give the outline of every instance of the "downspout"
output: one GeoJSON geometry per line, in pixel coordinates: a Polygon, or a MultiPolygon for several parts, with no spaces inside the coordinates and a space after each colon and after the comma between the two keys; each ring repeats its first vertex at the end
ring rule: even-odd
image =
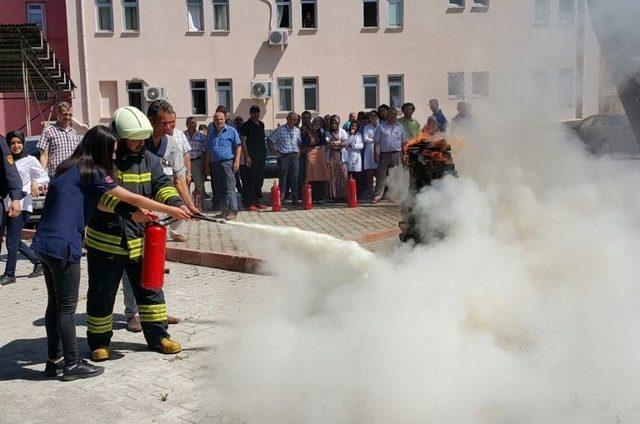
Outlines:
{"type": "MultiPolygon", "coordinates": [[[[259,0],[268,5],[269,9],[270,16],[269,17],[269,29],[270,31],[274,30],[274,13],[273,4],[271,0],[259,0]]],[[[273,98],[269,101],[271,101],[272,107],[272,126],[271,124],[272,129],[275,128],[276,123],[275,120],[275,102],[273,98]]],[[[270,76],[273,78],[273,75],[270,76]]]]}
{"type": "Polygon", "coordinates": [[[83,125],[89,128],[90,118],[90,105],[88,99],[88,70],[86,54],[86,39],[84,17],[83,0],[76,0],[77,16],[78,25],[77,26],[79,32],[78,37],[80,46],[79,51],[79,57],[81,78],[81,82],[83,89],[81,98],[84,121],[83,125]]]}

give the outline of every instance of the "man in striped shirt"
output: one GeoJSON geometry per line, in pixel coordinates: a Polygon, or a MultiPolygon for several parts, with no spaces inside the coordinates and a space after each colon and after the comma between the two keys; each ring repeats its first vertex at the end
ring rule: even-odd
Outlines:
{"type": "Polygon", "coordinates": [[[46,169],[50,177],[54,176],[56,167],[73,153],[79,142],[78,135],[76,131],[71,127],[73,112],[71,105],[66,102],[62,102],[58,105],[57,116],[57,122],[45,129],[37,146],[40,150],[40,161],[43,168],[46,169]]]}

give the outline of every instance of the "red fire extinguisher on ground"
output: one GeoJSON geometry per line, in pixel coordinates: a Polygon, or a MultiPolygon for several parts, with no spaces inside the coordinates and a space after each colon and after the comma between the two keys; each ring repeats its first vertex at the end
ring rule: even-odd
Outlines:
{"type": "Polygon", "coordinates": [[[271,200],[272,210],[273,212],[277,212],[281,211],[281,197],[280,188],[277,182],[275,182],[271,190],[271,200]]]}
{"type": "Polygon", "coordinates": [[[309,210],[313,208],[312,188],[309,182],[305,182],[303,186],[302,201],[304,210],[309,210]]]}
{"type": "Polygon", "coordinates": [[[143,288],[156,291],[162,289],[164,283],[166,248],[166,241],[167,233],[165,225],[155,221],[146,224],[144,234],[144,245],[141,282],[143,288]]]}
{"type": "Polygon", "coordinates": [[[349,208],[353,208],[358,206],[357,193],[357,185],[355,179],[351,176],[349,179],[347,189],[347,205],[349,208]]]}

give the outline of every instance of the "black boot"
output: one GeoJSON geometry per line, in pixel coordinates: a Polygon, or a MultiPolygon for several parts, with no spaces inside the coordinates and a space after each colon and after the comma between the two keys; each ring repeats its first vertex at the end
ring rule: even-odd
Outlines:
{"type": "Polygon", "coordinates": [[[4,274],[0,277],[0,285],[4,286],[7,285],[12,284],[16,282],[16,280],[15,276],[12,276],[4,274]]]}
{"type": "Polygon", "coordinates": [[[28,276],[28,278],[33,278],[41,276],[44,273],[42,264],[40,263],[38,263],[34,265],[34,268],[32,272],[28,276]]]}
{"type": "Polygon", "coordinates": [[[86,360],[80,359],[77,363],[71,366],[65,366],[63,373],[62,380],[66,381],[70,381],[78,379],[88,378],[95,377],[101,375],[104,371],[103,367],[91,365],[86,360]]]}

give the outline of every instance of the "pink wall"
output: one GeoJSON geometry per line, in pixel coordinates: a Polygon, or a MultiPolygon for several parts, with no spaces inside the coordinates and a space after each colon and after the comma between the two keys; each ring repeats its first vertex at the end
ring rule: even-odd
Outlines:
{"type": "MultiPolygon", "coordinates": [[[[65,0],[2,0],[2,14],[0,14],[0,24],[21,24],[26,23],[26,13],[27,3],[43,3],[45,7],[46,32],[45,36],[65,69],[69,71],[69,56],[65,0]]],[[[24,101],[21,93],[8,93],[0,94],[0,134],[25,126],[24,101]]],[[[39,134],[42,130],[41,121],[49,119],[49,102],[45,103],[31,102],[30,106],[32,122],[32,134],[39,134]],[[41,117],[39,111],[43,112],[41,117]]]]}

